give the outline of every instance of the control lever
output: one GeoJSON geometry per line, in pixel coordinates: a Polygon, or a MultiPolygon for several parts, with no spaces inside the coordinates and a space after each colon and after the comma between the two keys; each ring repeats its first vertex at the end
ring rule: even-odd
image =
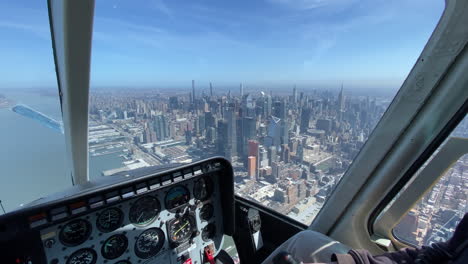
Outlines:
{"type": "Polygon", "coordinates": [[[261,220],[260,215],[258,210],[251,208],[249,208],[247,215],[247,222],[249,230],[250,235],[251,233],[251,238],[254,244],[255,248],[255,250],[258,250],[263,247],[263,241],[261,233],[261,220]]]}
{"type": "Polygon", "coordinates": [[[224,250],[220,250],[217,255],[215,259],[217,261],[214,263],[219,264],[234,264],[234,262],[231,256],[224,250]]]}
{"type": "Polygon", "coordinates": [[[279,253],[273,258],[273,264],[302,264],[302,262],[298,262],[287,252],[284,251],[279,253]]]}
{"type": "Polygon", "coordinates": [[[237,206],[235,214],[236,218],[236,226],[238,227],[233,237],[236,245],[242,245],[242,247],[237,248],[240,258],[241,263],[261,263],[263,260],[263,256],[259,252],[263,246],[263,241],[261,231],[261,217],[260,212],[256,209],[245,206],[237,206]]]}

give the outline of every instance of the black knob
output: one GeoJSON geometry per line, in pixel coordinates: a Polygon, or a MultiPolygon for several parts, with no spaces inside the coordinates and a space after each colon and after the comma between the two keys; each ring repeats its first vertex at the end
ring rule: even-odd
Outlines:
{"type": "Polygon", "coordinates": [[[279,252],[273,259],[273,264],[299,264],[299,262],[294,259],[288,252],[279,252]]]}

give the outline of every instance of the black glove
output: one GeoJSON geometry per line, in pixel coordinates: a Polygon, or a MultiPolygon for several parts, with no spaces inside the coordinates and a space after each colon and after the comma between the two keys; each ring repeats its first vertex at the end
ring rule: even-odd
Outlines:
{"type": "Polygon", "coordinates": [[[463,250],[467,248],[468,244],[468,213],[466,213],[463,218],[458,225],[452,237],[447,243],[447,250],[455,257],[460,254],[463,250]]]}

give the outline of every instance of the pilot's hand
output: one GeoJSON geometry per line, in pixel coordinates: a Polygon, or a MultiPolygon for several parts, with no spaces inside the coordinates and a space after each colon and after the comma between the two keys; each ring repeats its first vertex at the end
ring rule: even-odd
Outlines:
{"type": "Polygon", "coordinates": [[[461,253],[462,251],[468,247],[468,213],[466,213],[463,218],[458,225],[452,237],[447,243],[447,247],[448,249],[452,254],[457,255],[461,253]]]}
{"type": "Polygon", "coordinates": [[[288,252],[283,251],[283,252],[278,253],[273,259],[273,264],[300,264],[303,262],[299,262],[294,259],[288,252]]]}

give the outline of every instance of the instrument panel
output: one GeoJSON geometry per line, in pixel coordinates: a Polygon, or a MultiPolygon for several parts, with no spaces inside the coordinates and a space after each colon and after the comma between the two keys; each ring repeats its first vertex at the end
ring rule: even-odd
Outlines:
{"type": "MultiPolygon", "coordinates": [[[[201,249],[210,244],[220,246],[223,232],[221,206],[215,197],[218,192],[213,192],[215,177],[207,175],[202,177],[185,181],[138,197],[127,201],[111,204],[106,208],[61,224],[52,226],[41,230],[41,237],[44,237],[45,252],[49,263],[84,264],[100,263],[104,260],[126,263],[179,263],[183,255],[197,248],[201,249]]],[[[191,256],[190,259],[201,259],[203,251],[199,250],[198,256],[191,256]]]]}
{"type": "MultiPolygon", "coordinates": [[[[67,213],[68,216],[56,221],[52,219],[62,216],[60,213],[53,215],[54,209],[50,210],[47,223],[39,221],[30,222],[30,227],[39,235],[44,261],[31,263],[93,264],[98,263],[124,264],[147,263],[205,263],[208,254],[215,256],[222,243],[224,233],[229,234],[230,227],[226,228],[226,216],[232,219],[233,215],[226,215],[223,203],[225,199],[219,187],[223,185],[222,170],[200,170],[198,174],[192,167],[192,174],[188,176],[186,168],[181,172],[145,177],[145,185],[132,183],[130,187],[121,186],[117,196],[112,196],[115,191],[106,193],[101,201],[91,198],[85,210],[75,210],[77,216],[73,216],[74,209],[67,213]],[[152,188],[153,179],[158,179],[158,187],[152,188]]],[[[73,204],[69,204],[68,209],[73,208],[73,204]]]]}

